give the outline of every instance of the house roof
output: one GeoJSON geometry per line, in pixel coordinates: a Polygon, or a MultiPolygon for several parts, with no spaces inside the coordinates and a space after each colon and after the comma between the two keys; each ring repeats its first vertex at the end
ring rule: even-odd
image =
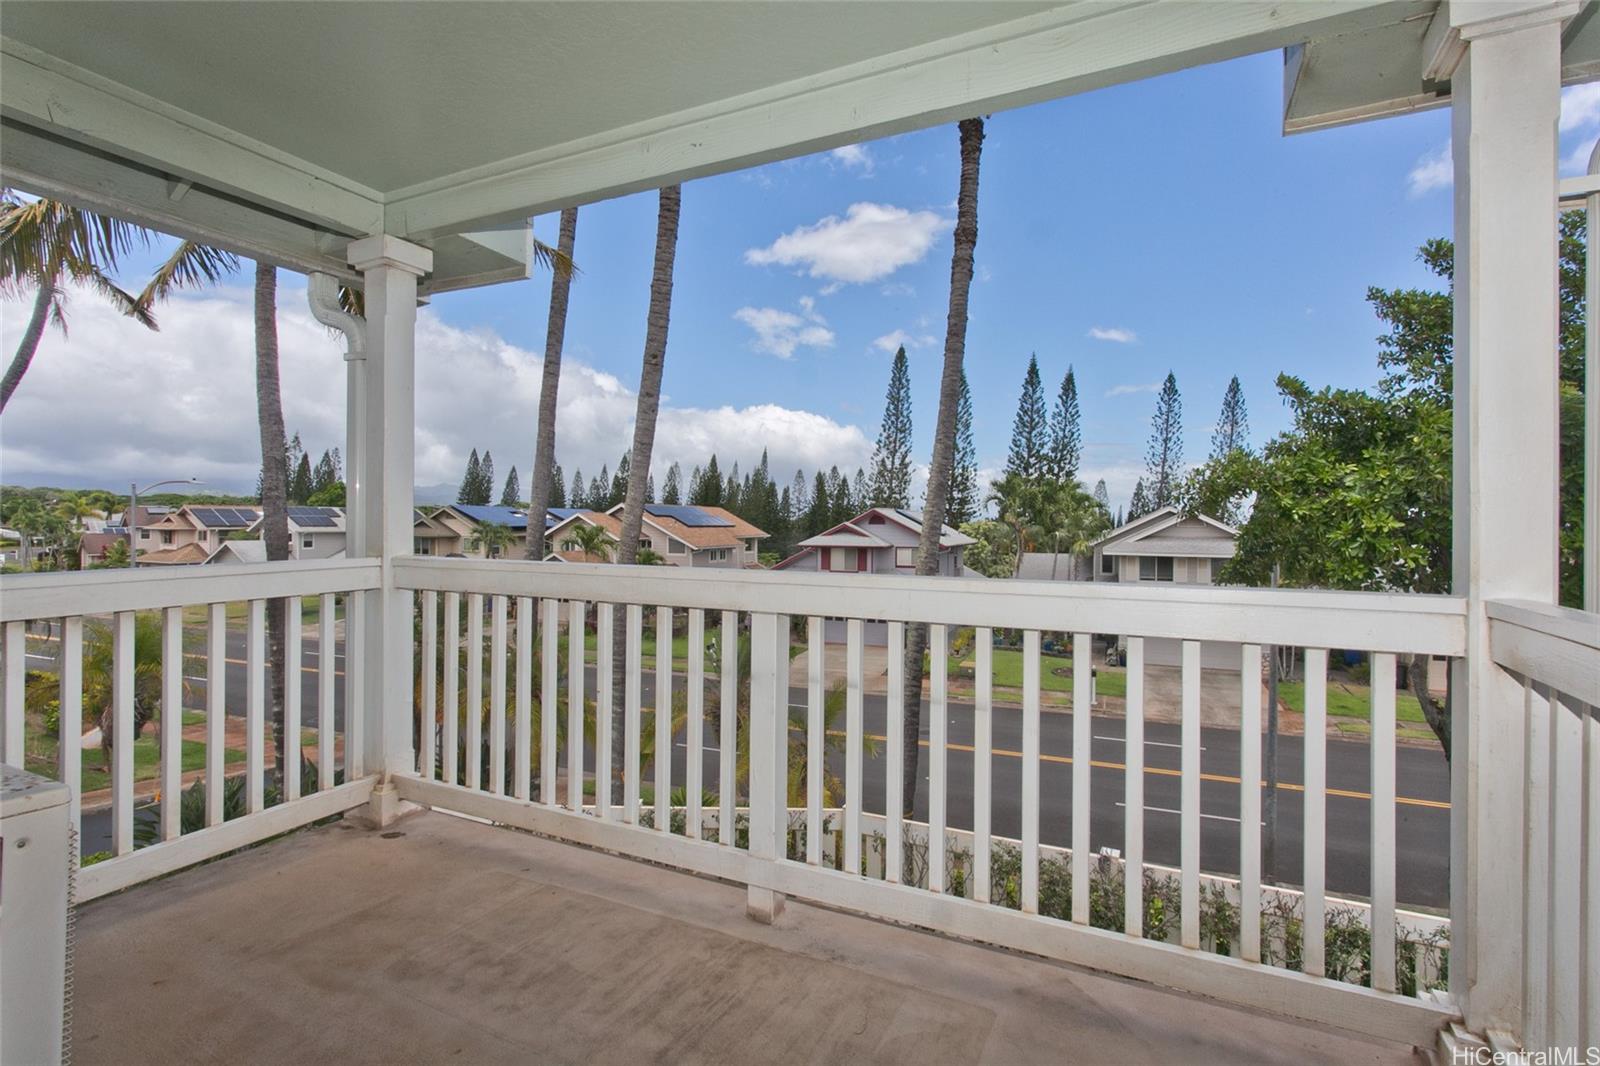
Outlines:
{"type": "Polygon", "coordinates": [[[454,511],[475,524],[496,524],[504,526],[515,531],[526,531],[528,523],[526,510],[521,508],[489,505],[451,504],[443,510],[454,511]]]}
{"type": "Polygon", "coordinates": [[[805,548],[838,547],[890,547],[888,542],[850,523],[846,523],[823,533],[800,542],[797,546],[805,548]]]}
{"type": "Polygon", "coordinates": [[[1058,553],[1024,552],[1015,575],[1018,579],[1033,580],[1056,580],[1063,581],[1072,579],[1074,556],[1070,553],[1058,553]]]}
{"type": "Polygon", "coordinates": [[[197,543],[190,543],[176,548],[163,549],[139,554],[137,560],[139,566],[156,565],[198,564],[206,562],[209,556],[208,550],[197,543]]]}
{"type": "Polygon", "coordinates": [[[1112,531],[1093,543],[1092,548],[1110,556],[1173,555],[1226,558],[1232,556],[1239,530],[1205,515],[1189,515],[1170,505],[1143,516],[1112,531]]]}
{"type": "MultiPolygon", "coordinates": [[[[328,533],[345,531],[345,514],[342,508],[334,507],[313,507],[296,505],[288,508],[288,527],[292,533],[328,533]]],[[[264,519],[260,519],[250,527],[250,532],[259,533],[264,519]]]]}
{"type": "Polygon", "coordinates": [[[251,563],[267,561],[265,541],[260,540],[241,540],[237,541],[226,541],[221,545],[204,561],[208,564],[227,563],[251,563]]]}
{"type": "MultiPolygon", "coordinates": [[[[643,522],[696,550],[738,547],[744,538],[763,539],[770,535],[725,508],[705,505],[682,507],[648,505],[643,522]]],[[[620,515],[623,505],[618,503],[606,513],[611,516],[620,515]]]]}

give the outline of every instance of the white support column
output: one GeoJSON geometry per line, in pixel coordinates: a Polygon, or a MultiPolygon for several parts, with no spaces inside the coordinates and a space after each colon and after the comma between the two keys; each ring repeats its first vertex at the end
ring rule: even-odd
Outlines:
{"type": "Polygon", "coordinates": [[[412,656],[411,593],[395,587],[390,564],[395,557],[412,553],[415,413],[414,360],[417,280],[432,268],[432,251],[391,236],[377,235],[350,243],[347,261],[364,275],[365,358],[350,360],[347,465],[347,552],[349,556],[384,560],[383,586],[362,596],[364,635],[361,662],[347,660],[347,668],[363,671],[363,706],[346,706],[347,716],[361,715],[362,762],[366,770],[385,776],[366,813],[369,821],[387,825],[399,812],[388,776],[414,771],[412,731],[412,656]]]}
{"type": "Polygon", "coordinates": [[[1522,915],[1524,908],[1524,733],[1521,686],[1491,660],[1485,603],[1505,596],[1552,602],[1557,585],[1557,138],[1561,21],[1577,12],[1577,3],[1513,2],[1490,4],[1458,2],[1449,6],[1450,30],[1463,45],[1452,83],[1455,217],[1454,586],[1468,601],[1467,657],[1455,664],[1452,739],[1451,984],[1470,1029],[1521,1032],[1522,915]]]}
{"type": "MultiPolygon", "coordinates": [[[[785,857],[787,832],[786,760],[788,712],[788,617],[764,613],[751,614],[751,676],[749,728],[749,855],[770,864],[785,857]]],[[[771,924],[781,915],[784,905],[784,894],[754,882],[747,886],[747,914],[762,924],[771,924]]]]}

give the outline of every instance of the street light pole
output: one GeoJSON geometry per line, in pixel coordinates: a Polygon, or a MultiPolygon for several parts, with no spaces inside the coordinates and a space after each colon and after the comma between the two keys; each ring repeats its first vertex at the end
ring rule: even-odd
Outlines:
{"type": "Polygon", "coordinates": [[[136,482],[130,483],[130,501],[125,523],[128,530],[129,554],[129,568],[137,568],[137,511],[138,499],[141,493],[148,493],[157,488],[172,485],[197,485],[204,484],[196,478],[188,479],[171,479],[150,484],[142,490],[138,488],[136,482]]]}

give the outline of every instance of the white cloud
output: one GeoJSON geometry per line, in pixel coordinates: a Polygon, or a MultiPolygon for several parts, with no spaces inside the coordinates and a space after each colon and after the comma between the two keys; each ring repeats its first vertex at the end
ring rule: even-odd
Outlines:
{"type": "Polygon", "coordinates": [[[775,308],[757,308],[746,306],[735,311],[733,317],[751,328],[755,335],[751,346],[757,351],[774,355],[781,359],[791,359],[797,347],[832,347],[835,338],[822,315],[815,310],[815,299],[809,296],[801,296],[798,302],[803,313],[797,314],[775,308]]]}
{"type": "Polygon", "coordinates": [[[871,346],[886,353],[893,353],[901,346],[911,349],[929,346],[934,343],[935,338],[930,335],[914,335],[903,329],[896,329],[873,340],[871,346]]]}
{"type": "Polygon", "coordinates": [[[859,170],[864,178],[874,173],[876,161],[867,146],[859,144],[852,144],[833,149],[829,154],[829,159],[846,169],[859,170]]]}
{"type": "Polygon", "coordinates": [[[915,296],[916,291],[914,286],[903,282],[892,282],[881,287],[880,293],[886,297],[907,296],[905,297],[915,296]]]}
{"type": "Polygon", "coordinates": [[[1152,383],[1132,383],[1116,385],[1104,393],[1108,397],[1112,397],[1133,394],[1159,391],[1162,386],[1160,382],[1152,383]]]}
{"type": "Polygon", "coordinates": [[[1597,142],[1597,137],[1589,136],[1584,138],[1574,146],[1572,150],[1560,160],[1559,169],[1561,174],[1565,176],[1572,176],[1586,174],[1588,170],[1589,160],[1597,142]]]}
{"type": "Polygon", "coordinates": [[[886,277],[901,267],[921,261],[931,248],[936,238],[953,224],[950,220],[930,211],[911,211],[890,205],[862,202],[850,205],[844,218],[832,215],[778,237],[769,247],[747,249],[744,262],[754,265],[802,266],[808,275],[836,282],[870,282],[886,277]]]}
{"type": "Polygon", "coordinates": [[[1096,326],[1089,329],[1087,335],[1094,339],[1126,344],[1133,343],[1137,340],[1137,335],[1131,330],[1118,327],[1104,327],[1096,326]]]}
{"type": "Polygon", "coordinates": [[[1560,132],[1565,133],[1593,126],[1600,125],[1600,82],[1589,82],[1564,88],[1562,92],[1559,125],[1560,132]]]}
{"type": "Polygon", "coordinates": [[[1415,198],[1437,189],[1450,187],[1453,183],[1453,165],[1451,144],[1448,140],[1443,146],[1420,157],[1407,175],[1408,195],[1415,198]]]}
{"type": "MultiPolygon", "coordinates": [[[[160,309],[161,332],[151,332],[119,315],[95,294],[76,290],[69,299],[70,339],[50,330],[0,424],[0,479],[11,483],[109,487],[172,477],[198,477],[215,491],[251,491],[260,463],[255,401],[251,292],[230,286],[172,300],[160,309]]],[[[423,487],[457,485],[471,448],[493,452],[500,481],[517,465],[525,489],[530,471],[542,362],[538,354],[510,345],[490,329],[466,330],[446,324],[429,308],[421,310],[417,327],[415,483],[423,487]]],[[[811,412],[771,404],[703,409],[664,402],[659,417],[654,466],[658,485],[674,459],[687,470],[715,452],[725,466],[736,460],[748,468],[767,447],[773,471],[787,481],[796,467],[861,466],[872,450],[860,428],[811,412]]],[[[305,291],[284,274],[279,296],[280,374],[286,423],[313,452],[344,446],[345,374],[342,344],[303,310],[305,291]]],[[[631,439],[637,397],[618,378],[568,356],[562,366],[556,454],[568,480],[579,467],[591,478],[604,463],[613,467],[631,439]]],[[[0,302],[0,346],[13,351],[25,323],[25,306],[0,302]]]]}

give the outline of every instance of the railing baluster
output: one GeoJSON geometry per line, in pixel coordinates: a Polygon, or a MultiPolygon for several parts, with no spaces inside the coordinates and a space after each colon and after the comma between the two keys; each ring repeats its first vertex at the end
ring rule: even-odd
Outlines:
{"type": "Polygon", "coordinates": [[[112,784],[113,853],[118,856],[131,852],[134,847],[133,835],[134,815],[133,776],[135,652],[135,613],[130,611],[115,613],[113,620],[112,710],[113,721],[112,784]]]}
{"type": "MultiPolygon", "coordinates": [[[[60,671],[58,767],[61,781],[69,788],[69,825],[75,830],[80,830],[81,820],[82,711],[83,707],[83,619],[80,615],[63,618],[60,671]]],[[[81,846],[71,860],[76,863],[81,856],[81,846]]],[[[182,666],[180,656],[179,671],[181,682],[182,666]]]]}
{"type": "Polygon", "coordinates": [[[426,589],[422,594],[422,706],[419,727],[419,773],[424,780],[435,780],[436,757],[435,752],[437,713],[438,655],[437,638],[438,616],[438,592],[426,589]]]}
{"type": "Polygon", "coordinates": [[[1087,925],[1090,915],[1090,782],[1092,770],[1092,640],[1090,634],[1074,633],[1072,646],[1073,672],[1072,830],[1071,835],[1072,861],[1071,921],[1087,925]]]}
{"type": "MultiPolygon", "coordinates": [[[[751,614],[751,668],[749,746],[749,854],[752,859],[769,863],[786,858],[788,829],[786,791],[788,672],[788,617],[766,613],[751,614]]],[[[782,910],[785,897],[769,888],[747,883],[747,915],[769,925],[782,910]]]]}
{"type": "Polygon", "coordinates": [[[1181,917],[1181,943],[1185,948],[1199,948],[1199,835],[1201,792],[1200,765],[1200,642],[1187,640],[1182,642],[1181,705],[1181,834],[1180,847],[1181,917]]]}
{"type": "Polygon", "coordinates": [[[541,661],[540,742],[540,802],[553,807],[557,801],[556,782],[557,772],[559,704],[558,691],[559,649],[559,601],[552,598],[542,599],[541,633],[542,655],[541,661]]]}
{"type": "MultiPolygon", "coordinates": [[[[183,612],[180,606],[163,610],[161,665],[161,692],[159,734],[160,757],[159,800],[159,817],[162,841],[176,840],[181,835],[183,719],[183,612]]],[[[73,714],[74,721],[81,719],[81,643],[75,684],[79,689],[78,705],[73,714]]],[[[63,661],[61,716],[66,717],[67,677],[63,661]]],[[[77,738],[74,745],[81,751],[81,738],[77,738]]],[[[67,653],[64,632],[63,660],[67,653]]],[[[63,739],[67,733],[63,724],[63,739]]]]}
{"type": "MultiPolygon", "coordinates": [[[[847,621],[847,631],[845,759],[846,764],[842,867],[846,873],[859,875],[861,871],[861,817],[864,805],[862,753],[863,734],[864,672],[864,622],[860,619],[852,618],[847,621]]],[[[787,680],[786,675],[780,684],[780,691],[787,693],[787,680]]],[[[787,665],[780,663],[780,671],[787,665]]]]}
{"type": "Polygon", "coordinates": [[[1592,902],[1600,898],[1600,722],[1596,716],[1599,711],[1591,706],[1589,713],[1583,716],[1583,860],[1581,900],[1589,901],[1583,911],[1582,954],[1578,971],[1582,976],[1581,1011],[1583,1029],[1578,1042],[1584,1047],[1600,1045],[1600,909],[1592,902]]]}
{"type": "Polygon", "coordinates": [[[344,595],[346,636],[345,643],[345,695],[344,750],[345,781],[349,782],[360,778],[364,771],[364,731],[366,706],[364,697],[366,624],[365,619],[365,595],[359,591],[344,595]]]}
{"type": "Polygon", "coordinates": [[[226,753],[226,603],[209,604],[207,635],[206,762],[206,826],[222,825],[224,818],[224,784],[226,753]]]}
{"type": "MultiPolygon", "coordinates": [[[[823,697],[824,657],[823,620],[820,616],[810,616],[807,621],[807,700],[806,863],[818,866],[821,857],[824,730],[823,697]]],[[[852,798],[847,793],[846,802],[847,808],[852,798]]]]}
{"type": "Polygon", "coordinates": [[[886,796],[885,801],[886,841],[885,876],[888,883],[900,884],[904,865],[903,791],[904,727],[904,687],[905,627],[902,621],[889,621],[887,625],[886,731],[886,796]]]}
{"type": "Polygon", "coordinates": [[[0,759],[19,768],[25,765],[25,732],[26,710],[25,692],[26,676],[26,630],[24,621],[15,621],[4,624],[4,728],[0,735],[0,759]]]}
{"type": "MultiPolygon", "coordinates": [[[[1549,896],[1544,908],[1548,920],[1549,964],[1548,968],[1549,1016],[1546,1047],[1579,1047],[1581,995],[1580,982],[1573,977],[1581,973],[1581,926],[1585,903],[1579,892],[1582,874],[1581,861],[1584,851],[1597,845],[1591,837],[1586,843],[1582,821],[1582,780],[1583,707],[1555,690],[1550,693],[1550,726],[1549,767],[1551,820],[1549,896]]],[[[1525,901],[1530,910],[1535,909],[1537,900],[1525,901]]]]}
{"type": "Polygon", "coordinates": [[[1308,647],[1305,651],[1304,792],[1304,867],[1303,972],[1312,976],[1323,976],[1325,972],[1325,819],[1326,797],[1326,677],[1328,650],[1308,647]]]}
{"type": "Polygon", "coordinates": [[[467,593],[467,669],[464,758],[465,786],[470,789],[479,789],[482,783],[483,655],[483,596],[478,593],[467,593]]]}
{"type": "Polygon", "coordinates": [[[585,680],[584,676],[586,603],[580,599],[569,602],[568,649],[567,792],[567,807],[575,812],[583,811],[583,773],[585,680]]]}
{"type": "Polygon", "coordinates": [[[530,795],[531,765],[531,743],[532,663],[533,634],[535,629],[534,600],[530,597],[517,597],[516,611],[515,716],[513,766],[513,795],[520,800],[528,800],[530,795]]]}
{"type": "Polygon", "coordinates": [[[639,825],[641,791],[641,735],[642,605],[627,604],[625,610],[624,687],[624,820],[631,825],[639,825]]]}
{"type": "Polygon", "coordinates": [[[1021,909],[1024,913],[1037,914],[1039,905],[1039,831],[1040,752],[1040,633],[1036,630],[1025,630],[1024,635],[1023,662],[1022,763],[1021,786],[1022,790],[1021,909]]]}
{"type": "Polygon", "coordinates": [[[686,835],[695,841],[702,837],[702,798],[704,710],[704,610],[690,609],[688,619],[687,660],[686,789],[686,835]]]}
{"type": "Polygon", "coordinates": [[[1370,782],[1371,940],[1371,987],[1376,991],[1395,992],[1396,824],[1396,655],[1380,652],[1371,654],[1369,677],[1371,695],[1370,782]]]}
{"type": "Polygon", "coordinates": [[[1550,824],[1551,783],[1547,774],[1553,709],[1530,677],[1523,680],[1524,764],[1522,770],[1526,825],[1525,851],[1521,859],[1525,906],[1522,919],[1524,944],[1523,1006],[1524,1018],[1523,1040],[1526,1046],[1545,1048],[1549,1001],[1548,972],[1549,946],[1547,940],[1549,931],[1542,905],[1546,902],[1550,873],[1550,824]]]}
{"type": "Polygon", "coordinates": [[[720,618],[719,641],[719,668],[721,684],[719,707],[719,843],[732,846],[735,840],[735,825],[736,777],[738,662],[739,637],[737,612],[723,611],[720,618]]]}
{"type": "Polygon", "coordinates": [[[1124,930],[1127,935],[1142,937],[1144,933],[1143,871],[1144,835],[1144,637],[1129,636],[1126,647],[1126,703],[1124,774],[1125,782],[1124,885],[1125,901],[1124,930]]]}
{"type": "Polygon", "coordinates": [[[974,744],[973,899],[978,902],[990,902],[991,884],[992,723],[992,628],[980,627],[974,631],[975,666],[974,689],[974,744]]]}
{"type": "Polygon", "coordinates": [[[945,890],[946,845],[946,783],[948,712],[947,685],[948,651],[948,632],[944,624],[929,625],[930,699],[929,706],[928,887],[932,892],[941,893],[945,890]]]}
{"type": "Polygon", "coordinates": [[[615,817],[611,799],[613,768],[613,718],[614,702],[612,673],[614,657],[613,640],[614,610],[611,603],[598,603],[596,607],[596,717],[595,800],[596,812],[601,819],[609,821],[615,817]]]}
{"type": "Polygon", "coordinates": [[[264,742],[267,725],[265,715],[266,691],[266,645],[265,618],[266,600],[253,599],[247,602],[246,731],[246,759],[247,813],[256,813],[264,809],[264,742]]]}
{"type": "Polygon", "coordinates": [[[302,646],[302,601],[299,596],[283,598],[280,608],[284,613],[284,656],[281,666],[284,678],[282,765],[279,770],[283,786],[283,797],[287,802],[301,797],[301,735],[303,675],[302,646]]]}
{"type": "Polygon", "coordinates": [[[1240,954],[1245,961],[1260,962],[1261,779],[1262,648],[1260,644],[1244,644],[1241,657],[1240,794],[1240,954]]]}
{"type": "Polygon", "coordinates": [[[492,794],[503,795],[505,791],[505,737],[507,622],[507,597],[495,594],[491,599],[491,650],[489,732],[489,789],[492,794]]]}
{"type": "Polygon", "coordinates": [[[455,785],[458,780],[458,766],[460,759],[459,730],[460,715],[459,690],[460,658],[460,597],[458,592],[446,592],[444,596],[444,633],[443,711],[441,745],[443,779],[445,783],[455,785]]]}
{"type": "Polygon", "coordinates": [[[672,608],[658,607],[656,613],[655,710],[655,745],[654,768],[655,812],[656,829],[662,833],[670,832],[670,806],[672,741],[672,608]]]}

